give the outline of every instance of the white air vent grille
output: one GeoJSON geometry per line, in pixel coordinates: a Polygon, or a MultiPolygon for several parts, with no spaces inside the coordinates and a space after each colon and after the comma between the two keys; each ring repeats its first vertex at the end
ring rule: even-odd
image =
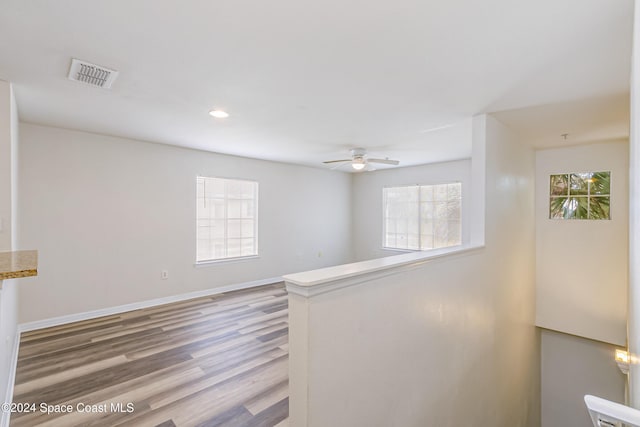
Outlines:
{"type": "Polygon", "coordinates": [[[106,89],[110,89],[118,74],[117,71],[76,59],[72,59],[68,77],[70,80],[82,82],[92,86],[94,86],[106,89]]]}

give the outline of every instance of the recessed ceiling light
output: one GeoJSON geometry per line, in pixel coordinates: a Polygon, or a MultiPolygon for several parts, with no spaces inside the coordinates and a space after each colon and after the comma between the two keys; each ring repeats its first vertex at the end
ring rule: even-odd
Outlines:
{"type": "Polygon", "coordinates": [[[229,117],[229,114],[227,112],[220,110],[218,110],[214,109],[209,112],[210,115],[215,118],[225,118],[229,117]]]}

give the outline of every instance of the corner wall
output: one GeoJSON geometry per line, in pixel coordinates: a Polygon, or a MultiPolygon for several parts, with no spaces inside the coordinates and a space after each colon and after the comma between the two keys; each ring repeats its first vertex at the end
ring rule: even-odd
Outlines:
{"type": "Polygon", "coordinates": [[[587,425],[590,421],[584,402],[584,394],[591,394],[620,403],[625,403],[625,379],[614,361],[615,347],[625,347],[626,335],[628,244],[628,143],[623,140],[596,144],[543,150],[536,152],[536,324],[543,328],[541,353],[542,427],[587,425]],[[611,170],[611,220],[549,220],[549,178],[552,174],[611,170]]]}
{"type": "Polygon", "coordinates": [[[629,220],[628,211],[628,189],[629,145],[627,141],[613,141],[595,144],[536,151],[536,282],[537,290],[536,313],[536,324],[541,327],[625,347],[626,343],[629,220]],[[549,176],[554,173],[611,171],[611,220],[549,220],[549,176]]]}
{"type": "MultiPolygon", "coordinates": [[[[5,251],[17,249],[16,243],[17,203],[17,193],[16,189],[18,149],[18,119],[17,110],[11,84],[0,80],[0,219],[1,223],[0,238],[0,251],[5,251]]],[[[11,397],[7,394],[10,387],[9,382],[16,342],[18,310],[18,301],[17,280],[0,280],[0,398],[4,402],[9,402],[11,397]]],[[[7,413],[0,413],[0,424],[6,421],[7,413]]]]}
{"type": "Polygon", "coordinates": [[[12,246],[12,214],[14,209],[12,205],[13,197],[12,193],[13,171],[12,164],[14,159],[12,133],[13,124],[12,117],[14,113],[12,113],[13,102],[11,84],[7,82],[0,80],[0,250],[11,250],[12,246]]]}
{"type": "Polygon", "coordinates": [[[586,393],[619,403],[625,404],[625,388],[626,376],[622,374],[613,357],[615,346],[600,342],[549,330],[541,330],[541,369],[542,373],[541,392],[541,405],[542,427],[582,427],[592,425],[584,400],[586,393]]]}
{"type": "Polygon", "coordinates": [[[20,288],[20,323],[84,312],[191,292],[280,276],[289,273],[349,262],[351,258],[350,210],[351,180],[350,175],[311,168],[216,154],[156,144],[29,124],[21,124],[19,193],[20,197],[20,245],[39,249],[39,276],[20,288]],[[259,181],[259,258],[233,262],[223,262],[204,267],[195,268],[195,196],[197,175],[253,179],[259,181]],[[169,280],[160,280],[160,270],[169,270],[169,280]]]}
{"type": "MultiPolygon", "coordinates": [[[[540,401],[539,334],[534,326],[535,309],[534,252],[534,155],[531,149],[521,144],[507,128],[491,116],[482,116],[473,121],[487,131],[482,140],[473,142],[482,146],[482,161],[486,145],[486,182],[478,183],[486,192],[486,247],[416,263],[408,268],[388,268],[373,278],[366,272],[359,276],[353,273],[329,283],[326,293],[314,293],[311,283],[308,297],[290,295],[290,316],[292,327],[290,338],[291,422],[297,426],[311,427],[396,426],[406,427],[488,425],[499,427],[538,427],[540,423],[540,401]]],[[[356,264],[345,267],[356,272],[356,264]]]]}
{"type": "MultiPolygon", "coordinates": [[[[640,360],[640,76],[640,2],[636,1],[634,16],[633,43],[631,79],[631,108],[630,159],[630,210],[629,233],[630,238],[629,247],[629,282],[628,305],[628,343],[629,351],[636,360],[640,360]]],[[[629,392],[630,406],[640,410],[640,364],[634,363],[630,365],[629,378],[629,392]]]]}

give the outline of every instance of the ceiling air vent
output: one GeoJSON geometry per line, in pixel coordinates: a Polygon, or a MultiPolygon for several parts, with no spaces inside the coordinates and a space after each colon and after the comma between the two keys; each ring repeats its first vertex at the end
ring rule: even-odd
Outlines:
{"type": "Polygon", "coordinates": [[[118,74],[118,72],[104,67],[75,59],[72,60],[68,76],[70,80],[82,82],[92,86],[94,86],[106,89],[110,89],[118,74]]]}

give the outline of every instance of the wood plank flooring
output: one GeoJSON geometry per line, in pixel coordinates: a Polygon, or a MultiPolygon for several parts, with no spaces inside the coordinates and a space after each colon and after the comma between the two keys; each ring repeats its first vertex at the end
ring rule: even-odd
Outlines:
{"type": "Polygon", "coordinates": [[[284,284],[272,285],[201,298],[24,333],[21,337],[13,401],[16,405],[27,404],[32,411],[12,414],[10,426],[157,426],[288,427],[288,303],[284,284]]]}

